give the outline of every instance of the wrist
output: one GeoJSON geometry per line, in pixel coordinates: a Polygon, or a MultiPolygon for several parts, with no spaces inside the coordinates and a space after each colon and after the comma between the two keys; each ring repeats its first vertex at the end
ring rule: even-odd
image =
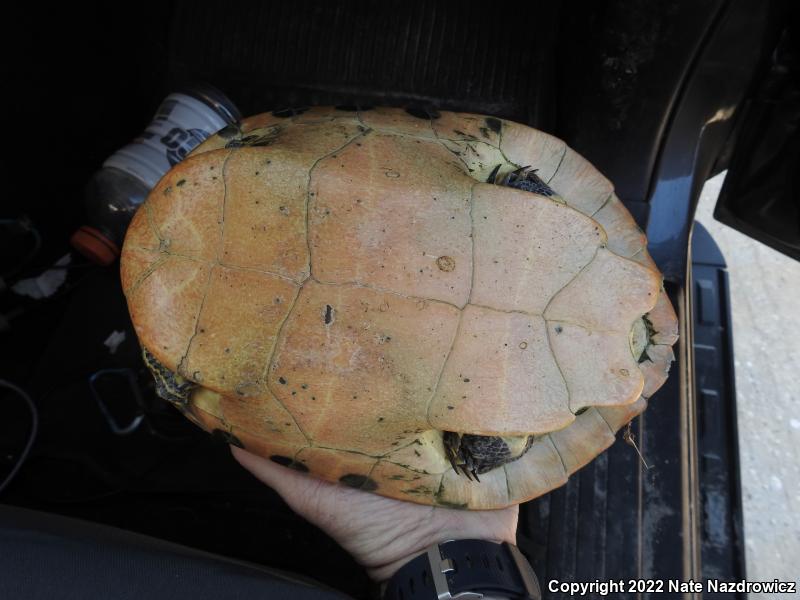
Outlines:
{"type": "Polygon", "coordinates": [[[517,547],[512,542],[483,539],[451,539],[428,546],[425,553],[418,555],[399,569],[381,588],[381,597],[387,600],[431,600],[454,597],[496,599],[541,600],[541,590],[536,576],[530,564],[517,547]]]}
{"type": "Polygon", "coordinates": [[[388,562],[383,564],[366,568],[368,576],[381,585],[381,592],[385,588],[385,584],[397,571],[417,557],[425,553],[433,544],[440,544],[450,540],[469,539],[478,539],[499,544],[505,542],[516,544],[515,535],[477,536],[464,531],[454,532],[442,532],[437,535],[422,537],[405,552],[388,562]]]}

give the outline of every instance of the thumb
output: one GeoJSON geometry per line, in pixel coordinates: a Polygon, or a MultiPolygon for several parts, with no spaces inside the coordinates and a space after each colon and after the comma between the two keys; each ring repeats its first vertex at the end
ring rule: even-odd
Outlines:
{"type": "Polygon", "coordinates": [[[241,465],[258,479],[279,493],[286,500],[299,486],[307,485],[307,476],[287,468],[237,447],[231,445],[231,450],[234,457],[241,465]]]}
{"type": "Polygon", "coordinates": [[[337,486],[304,473],[293,470],[239,448],[231,445],[231,450],[234,457],[242,466],[262,482],[276,491],[290,507],[308,518],[305,504],[315,495],[322,492],[324,488],[336,488],[337,486]]]}

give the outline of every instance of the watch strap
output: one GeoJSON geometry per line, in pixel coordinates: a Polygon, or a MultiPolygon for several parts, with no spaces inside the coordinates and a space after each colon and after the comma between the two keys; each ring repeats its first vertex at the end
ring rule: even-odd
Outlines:
{"type": "Polygon", "coordinates": [[[425,553],[415,558],[399,569],[389,581],[384,596],[384,600],[447,600],[451,599],[476,600],[485,596],[498,596],[517,599],[541,600],[541,593],[538,581],[530,565],[516,546],[506,543],[499,544],[482,540],[451,540],[430,546],[425,553]]]}

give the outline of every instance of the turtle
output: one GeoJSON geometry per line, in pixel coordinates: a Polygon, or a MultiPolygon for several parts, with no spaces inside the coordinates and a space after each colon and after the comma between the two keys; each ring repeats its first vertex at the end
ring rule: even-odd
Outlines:
{"type": "Polygon", "coordinates": [[[641,230],[614,191],[612,183],[562,140],[526,125],[491,116],[433,110],[341,106],[274,111],[247,118],[207,139],[160,180],[132,219],[121,255],[121,280],[132,321],[159,394],[199,426],[221,439],[295,470],[385,496],[423,504],[468,509],[495,509],[523,502],[552,490],[614,442],[617,431],[645,409],[648,399],[667,380],[679,324],[641,230]]]}

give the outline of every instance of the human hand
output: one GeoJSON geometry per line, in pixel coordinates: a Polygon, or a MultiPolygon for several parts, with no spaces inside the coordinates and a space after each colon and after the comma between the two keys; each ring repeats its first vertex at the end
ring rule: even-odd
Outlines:
{"type": "Polygon", "coordinates": [[[482,539],[487,541],[516,543],[518,506],[498,510],[470,511],[435,507],[396,500],[332,483],[284,467],[233,446],[232,453],[239,463],[264,483],[274,489],[294,511],[329,534],[364,567],[371,578],[379,582],[387,580],[402,566],[416,556],[423,553],[429,545],[451,539],[482,539]]]}

